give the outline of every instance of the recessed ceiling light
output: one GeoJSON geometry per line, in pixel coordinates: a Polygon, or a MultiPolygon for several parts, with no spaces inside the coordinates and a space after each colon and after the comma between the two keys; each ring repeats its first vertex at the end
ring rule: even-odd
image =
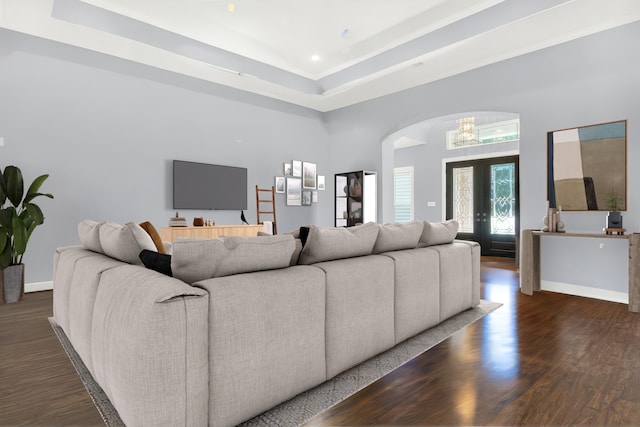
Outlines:
{"type": "Polygon", "coordinates": [[[232,13],[235,11],[235,7],[234,3],[229,3],[228,6],[228,10],[231,14],[232,13]]]}
{"type": "Polygon", "coordinates": [[[320,60],[320,56],[317,54],[315,54],[311,56],[311,60],[314,61],[318,61],[320,60]]]}

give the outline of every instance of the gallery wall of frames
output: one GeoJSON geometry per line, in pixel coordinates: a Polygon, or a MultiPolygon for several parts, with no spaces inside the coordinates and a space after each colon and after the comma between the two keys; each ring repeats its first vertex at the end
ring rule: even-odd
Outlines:
{"type": "Polygon", "coordinates": [[[314,203],[318,203],[318,191],[325,190],[325,175],[317,175],[317,166],[315,163],[297,160],[283,163],[283,176],[275,176],[275,189],[276,193],[286,194],[286,206],[310,206],[314,203]]]}

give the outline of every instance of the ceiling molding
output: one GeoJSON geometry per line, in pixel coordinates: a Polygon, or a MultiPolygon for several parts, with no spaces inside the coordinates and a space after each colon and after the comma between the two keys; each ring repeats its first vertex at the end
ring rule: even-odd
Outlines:
{"type": "MultiPolygon", "coordinates": [[[[14,31],[101,53],[202,80],[223,85],[323,112],[334,110],[435,81],[494,63],[566,42],[640,20],[640,0],[578,0],[557,2],[551,7],[390,65],[318,93],[293,85],[288,87],[286,75],[278,79],[270,79],[219,65],[116,34],[52,17],[54,0],[0,0],[0,27],[14,31]]],[[[423,32],[428,32],[458,20],[472,12],[470,0],[439,1],[441,15],[429,27],[425,22],[423,32]],[[447,7],[466,2],[465,13],[453,14],[447,7]]],[[[500,1],[482,1],[477,7],[487,12],[487,8],[500,1]]],[[[421,32],[412,31],[404,39],[416,38],[421,32]]],[[[331,69],[345,69],[351,62],[345,62],[331,69]]],[[[394,40],[404,40],[399,34],[394,40]]],[[[425,17],[416,16],[418,22],[425,17]]]]}

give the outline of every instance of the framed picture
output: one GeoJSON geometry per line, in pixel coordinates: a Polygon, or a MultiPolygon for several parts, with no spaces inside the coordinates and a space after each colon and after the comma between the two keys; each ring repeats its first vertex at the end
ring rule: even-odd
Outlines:
{"type": "Polygon", "coordinates": [[[281,177],[277,176],[275,178],[275,192],[278,193],[285,193],[285,177],[281,177]]]}
{"type": "Polygon", "coordinates": [[[284,176],[291,176],[292,174],[292,167],[291,163],[284,163],[283,168],[284,176]]]}
{"type": "Polygon", "coordinates": [[[287,197],[286,204],[289,206],[301,206],[301,179],[294,177],[286,177],[286,193],[287,197]]]}
{"type": "Polygon", "coordinates": [[[303,192],[302,190],[302,205],[305,206],[311,206],[312,202],[312,191],[308,190],[304,190],[303,192]]]}
{"type": "Polygon", "coordinates": [[[303,165],[303,170],[302,174],[303,182],[303,188],[308,189],[316,189],[316,163],[304,162],[303,165]]]}
{"type": "Polygon", "coordinates": [[[302,161],[294,160],[292,162],[292,173],[291,175],[295,177],[302,177],[302,161]]]}
{"type": "Polygon", "coordinates": [[[325,176],[318,175],[317,178],[317,189],[320,190],[325,190],[325,176]]]}
{"type": "Polygon", "coordinates": [[[318,201],[318,192],[316,191],[312,191],[312,203],[317,203],[318,201]]]}
{"type": "Polygon", "coordinates": [[[547,137],[547,192],[550,208],[560,208],[564,211],[609,211],[608,202],[613,194],[622,200],[618,210],[627,210],[627,121],[619,121],[548,132],[547,137]]]}

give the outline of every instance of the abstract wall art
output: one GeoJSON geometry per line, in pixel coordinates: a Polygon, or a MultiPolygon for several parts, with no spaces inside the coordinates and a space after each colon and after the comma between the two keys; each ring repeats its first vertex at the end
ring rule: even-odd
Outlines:
{"type": "Polygon", "coordinates": [[[560,208],[564,211],[607,211],[607,196],[615,192],[622,200],[622,210],[626,210],[627,202],[627,121],[619,121],[547,132],[547,184],[549,207],[560,208]]]}

